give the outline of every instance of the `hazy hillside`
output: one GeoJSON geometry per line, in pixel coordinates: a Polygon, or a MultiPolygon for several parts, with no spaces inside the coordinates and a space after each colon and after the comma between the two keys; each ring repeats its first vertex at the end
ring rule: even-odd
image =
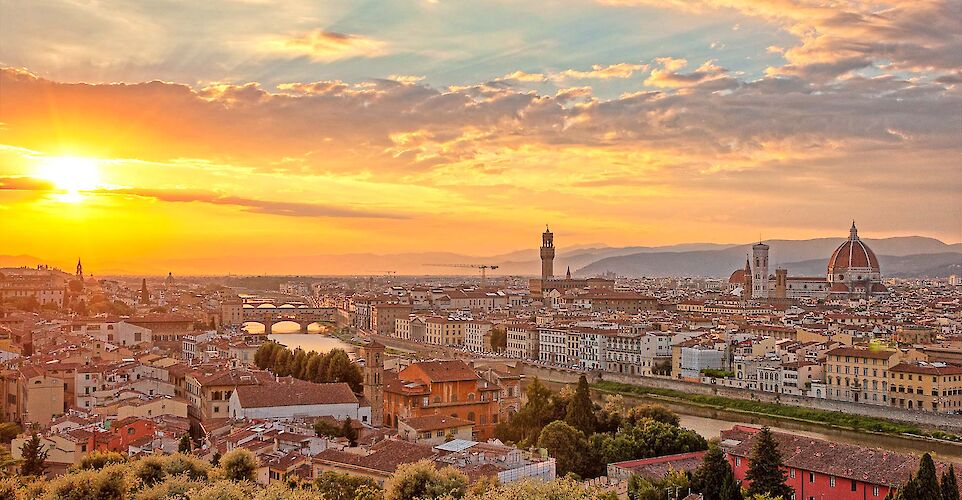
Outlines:
{"type": "MultiPolygon", "coordinates": [[[[883,276],[913,278],[917,277],[944,278],[953,274],[962,275],[962,253],[947,252],[934,254],[922,254],[903,256],[878,255],[883,276]]],[[[824,259],[807,261],[788,263],[784,265],[791,275],[820,276],[826,272],[826,263],[824,259]]]]}
{"type": "MultiPolygon", "coordinates": [[[[689,276],[694,275],[726,277],[735,269],[743,267],[747,254],[751,252],[751,244],[710,251],[638,253],[604,258],[578,269],[576,275],[591,276],[610,271],[627,276],[689,276]]],[[[784,263],[804,263],[798,269],[806,269],[793,274],[822,274],[832,252],[843,242],[844,238],[824,238],[809,240],[779,240],[765,241],[770,247],[770,260],[772,269],[784,263]]],[[[952,254],[960,255],[960,245],[948,245],[936,239],[923,237],[900,237],[881,239],[862,239],[878,255],[897,257],[914,256],[903,265],[910,273],[924,268],[924,258],[919,255],[952,254]]],[[[883,262],[883,274],[890,275],[883,262]]],[[[892,265],[899,265],[897,260],[892,265]]]]}
{"type": "MultiPolygon", "coordinates": [[[[187,258],[150,262],[154,265],[146,274],[165,275],[170,271],[180,275],[337,275],[354,274],[375,275],[393,273],[404,275],[479,275],[474,268],[445,267],[452,264],[484,264],[501,266],[491,275],[536,275],[540,273],[540,258],[538,248],[534,248],[490,256],[474,256],[448,252],[323,254],[288,256],[254,256],[243,253],[243,248],[236,249],[237,255],[226,255],[216,258],[187,258]]],[[[562,276],[569,265],[575,275],[592,276],[610,270],[622,275],[639,276],[671,276],[689,275],[728,276],[734,268],[742,267],[752,244],[737,245],[706,243],[694,243],[659,247],[606,247],[598,245],[569,248],[559,247],[555,262],[555,273],[562,276]]],[[[772,268],[783,262],[808,266],[807,261],[817,261],[822,268],[831,253],[843,240],[839,238],[807,240],[770,240],[772,268]]],[[[962,252],[962,244],[947,245],[938,240],[925,237],[900,237],[876,240],[864,239],[878,255],[897,256],[962,252]]],[[[127,269],[142,268],[141,263],[113,262],[109,267],[99,265],[94,258],[84,258],[85,268],[95,275],[127,274],[127,269]]],[[[33,256],[0,256],[0,266],[34,266],[40,262],[72,269],[73,262],[49,262],[33,256]]],[[[918,266],[906,264],[910,269],[922,269],[918,266]]]]}

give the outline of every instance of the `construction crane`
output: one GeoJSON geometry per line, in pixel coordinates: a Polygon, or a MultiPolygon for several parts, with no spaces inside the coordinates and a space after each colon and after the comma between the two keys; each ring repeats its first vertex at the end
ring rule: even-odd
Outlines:
{"type": "Polygon", "coordinates": [[[500,267],[497,265],[488,265],[466,264],[424,264],[428,266],[439,267],[464,268],[468,268],[479,269],[481,273],[481,287],[484,288],[486,281],[486,271],[490,270],[494,271],[500,267]]]}

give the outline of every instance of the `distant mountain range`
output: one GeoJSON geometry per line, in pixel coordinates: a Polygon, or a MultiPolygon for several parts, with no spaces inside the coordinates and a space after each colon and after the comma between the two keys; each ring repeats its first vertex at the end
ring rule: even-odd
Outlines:
{"type": "MultiPolygon", "coordinates": [[[[136,274],[166,275],[169,270],[176,275],[383,275],[389,273],[403,275],[479,275],[477,270],[451,266],[459,264],[477,264],[498,265],[499,269],[488,274],[533,276],[540,273],[539,249],[533,248],[490,256],[475,256],[446,252],[379,254],[364,253],[291,256],[274,256],[228,255],[216,258],[183,258],[154,263],[154,267],[136,274]]],[[[558,249],[554,270],[561,277],[569,266],[575,276],[593,276],[610,271],[622,276],[705,276],[728,277],[733,270],[743,267],[747,253],[751,252],[751,244],[693,243],[658,247],[609,247],[594,245],[558,249]]],[[[878,254],[884,276],[929,276],[938,277],[962,273],[962,244],[947,244],[933,238],[911,236],[881,239],[862,239],[878,254]]],[[[772,269],[783,265],[794,275],[821,275],[832,252],[845,239],[839,237],[806,240],[769,240],[772,269]]],[[[34,266],[39,263],[72,267],[72,263],[51,262],[32,256],[0,256],[0,267],[34,266]]],[[[120,262],[105,270],[85,259],[85,268],[90,272],[101,275],[134,274],[127,269],[141,269],[136,263],[120,262]]]]}
{"type": "MultiPolygon", "coordinates": [[[[712,250],[677,252],[636,253],[603,258],[579,268],[575,274],[581,276],[591,276],[610,271],[624,276],[704,276],[727,277],[736,269],[743,267],[747,256],[751,251],[751,243],[712,250]]],[[[879,257],[883,275],[909,277],[922,276],[943,277],[957,272],[962,263],[962,244],[946,244],[934,238],[912,236],[881,239],[862,239],[879,257]]],[[[789,269],[791,275],[818,276],[824,274],[827,262],[833,251],[843,242],[844,238],[823,238],[808,240],[773,240],[764,242],[770,246],[770,261],[772,269],[780,266],[789,269]]]]}

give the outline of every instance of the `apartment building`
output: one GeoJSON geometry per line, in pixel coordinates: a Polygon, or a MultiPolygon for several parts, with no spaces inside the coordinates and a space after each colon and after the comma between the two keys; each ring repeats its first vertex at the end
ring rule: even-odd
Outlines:
{"type": "Polygon", "coordinates": [[[840,347],[826,352],[825,372],[826,398],[830,399],[881,405],[888,405],[889,391],[889,380],[888,369],[898,364],[901,356],[898,351],[857,347],[840,347]]]}
{"type": "Polygon", "coordinates": [[[506,326],[507,348],[507,354],[511,357],[526,359],[540,359],[540,343],[539,330],[534,324],[515,324],[506,326]]]}
{"type": "Polygon", "coordinates": [[[902,362],[888,369],[890,405],[910,409],[947,413],[962,414],[962,367],[940,363],[915,362],[915,363],[902,362]]]}

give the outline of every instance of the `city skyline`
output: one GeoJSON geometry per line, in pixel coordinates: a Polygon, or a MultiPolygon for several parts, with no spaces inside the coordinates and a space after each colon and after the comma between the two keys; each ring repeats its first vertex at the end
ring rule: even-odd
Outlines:
{"type": "Polygon", "coordinates": [[[661,2],[626,0],[515,5],[507,3],[394,2],[373,4],[350,2],[214,2],[171,9],[126,1],[94,4],[3,2],[0,20],[0,232],[8,235],[3,255],[28,255],[66,266],[80,255],[94,267],[120,261],[131,274],[154,269],[157,262],[230,260],[252,273],[264,258],[365,253],[450,252],[483,257],[534,247],[545,221],[560,229],[564,246],[657,246],[696,242],[745,243],[761,239],[841,238],[854,218],[867,239],[917,235],[962,242],[962,179],[958,167],[962,117],[962,33],[952,21],[962,15],[959,6],[946,1],[847,3],[829,8],[818,1],[731,1],[661,2]]]}

